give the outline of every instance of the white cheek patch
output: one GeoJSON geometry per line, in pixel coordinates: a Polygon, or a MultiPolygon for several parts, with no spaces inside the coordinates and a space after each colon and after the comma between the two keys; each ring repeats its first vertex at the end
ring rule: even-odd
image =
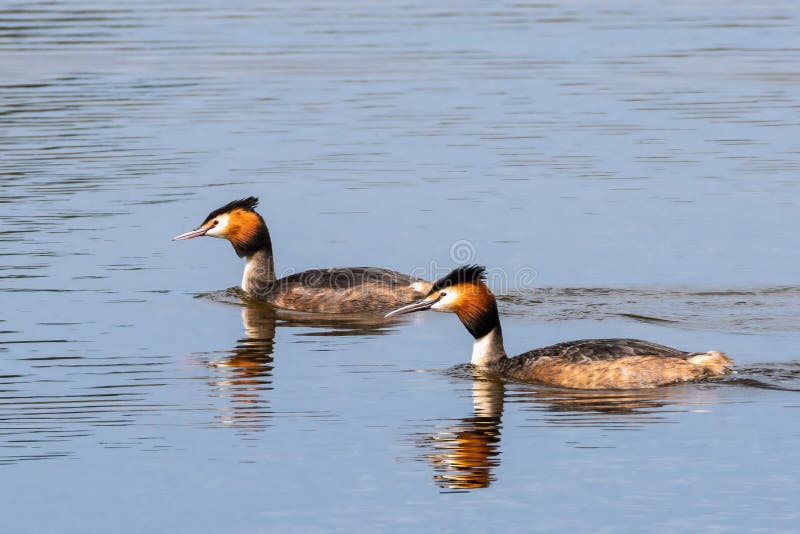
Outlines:
{"type": "Polygon", "coordinates": [[[445,311],[447,312],[454,311],[457,298],[457,293],[453,292],[449,292],[445,291],[446,295],[433,305],[431,309],[439,311],[445,311]]]}
{"type": "MultiPolygon", "coordinates": [[[[206,236],[221,238],[225,238],[225,230],[228,225],[229,219],[228,215],[224,214],[215,218],[214,220],[219,221],[217,225],[212,227],[206,232],[206,236]]],[[[213,224],[213,221],[210,223],[213,224]]]]}

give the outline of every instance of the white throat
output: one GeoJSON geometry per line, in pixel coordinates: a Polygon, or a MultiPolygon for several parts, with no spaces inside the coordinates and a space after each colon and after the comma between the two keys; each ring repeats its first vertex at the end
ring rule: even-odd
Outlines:
{"type": "Polygon", "coordinates": [[[250,280],[252,272],[255,266],[255,262],[252,256],[248,257],[245,264],[241,286],[244,291],[249,292],[251,288],[250,280]]]}
{"type": "Polygon", "coordinates": [[[274,269],[274,263],[270,251],[264,250],[260,250],[247,257],[242,279],[242,289],[245,291],[254,295],[262,295],[275,282],[274,269]]]}
{"type": "Polygon", "coordinates": [[[489,333],[482,337],[475,339],[473,347],[471,362],[474,365],[479,367],[490,368],[499,361],[506,357],[506,353],[504,349],[502,335],[499,326],[495,326],[489,333]]]}

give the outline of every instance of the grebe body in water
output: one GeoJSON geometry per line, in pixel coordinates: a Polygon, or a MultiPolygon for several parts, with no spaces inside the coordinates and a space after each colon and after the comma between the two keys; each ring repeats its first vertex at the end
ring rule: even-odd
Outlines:
{"type": "Polygon", "coordinates": [[[177,236],[172,240],[182,240],[205,236],[227,239],[238,256],[247,258],[241,286],[244,291],[254,298],[268,302],[275,307],[302,312],[337,313],[383,312],[424,297],[431,289],[432,283],[388,269],[368,267],[355,267],[309,270],[276,279],[271,238],[263,218],[255,210],[259,200],[255,196],[234,201],[211,212],[197,229],[177,236]]]}
{"type": "Polygon", "coordinates": [[[509,379],[577,389],[631,389],[648,388],[721,376],[731,373],[732,360],[719,351],[692,353],[641,340],[631,339],[594,339],[571,341],[529,351],[514,357],[507,357],[504,347],[496,300],[484,282],[485,269],[476,265],[456,269],[441,279],[436,281],[424,299],[392,311],[386,317],[430,309],[455,313],[474,338],[471,363],[478,368],[487,369],[509,379]]]}

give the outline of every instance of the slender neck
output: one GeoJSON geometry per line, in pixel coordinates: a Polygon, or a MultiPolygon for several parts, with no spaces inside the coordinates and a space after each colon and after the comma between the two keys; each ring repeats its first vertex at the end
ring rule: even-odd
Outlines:
{"type": "Polygon", "coordinates": [[[471,361],[472,364],[479,367],[491,368],[507,357],[504,347],[501,328],[499,322],[494,328],[482,337],[476,337],[473,346],[471,361]]]}
{"type": "Polygon", "coordinates": [[[258,294],[273,284],[275,280],[274,260],[271,251],[263,249],[248,256],[244,270],[242,282],[242,289],[251,293],[258,294]]]}
{"type": "Polygon", "coordinates": [[[471,306],[467,304],[456,312],[463,324],[474,337],[474,342],[471,363],[476,366],[490,368],[507,357],[503,344],[502,332],[495,298],[487,289],[482,301],[474,301],[481,302],[481,306],[471,306]]]}
{"type": "Polygon", "coordinates": [[[242,282],[242,289],[251,293],[258,294],[267,289],[275,280],[275,270],[271,239],[266,225],[262,223],[261,228],[245,243],[235,243],[234,248],[238,255],[247,257],[242,282]]]}

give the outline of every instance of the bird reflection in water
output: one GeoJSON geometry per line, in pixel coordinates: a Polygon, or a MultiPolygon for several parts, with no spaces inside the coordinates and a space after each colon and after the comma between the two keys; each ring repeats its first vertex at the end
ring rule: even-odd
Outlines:
{"type": "Polygon", "coordinates": [[[429,463],[434,470],[433,482],[443,490],[459,492],[488,487],[495,479],[494,470],[501,462],[501,439],[502,417],[505,405],[514,406],[532,414],[526,427],[551,427],[556,426],[595,427],[603,429],[637,429],[649,424],[670,422],[675,412],[704,412],[720,402],[717,384],[682,386],[633,391],[595,391],[573,390],[509,382],[505,382],[496,375],[474,369],[467,365],[453,368],[450,374],[472,380],[472,414],[453,424],[449,422],[429,434],[415,435],[415,442],[427,452],[421,458],[429,463]]]}
{"type": "Polygon", "coordinates": [[[209,384],[212,388],[212,395],[228,400],[230,404],[222,409],[222,413],[216,417],[222,424],[234,426],[242,430],[257,430],[267,426],[271,413],[268,400],[263,394],[272,389],[273,354],[276,325],[275,311],[271,308],[265,307],[243,307],[241,312],[246,336],[238,341],[233,349],[221,357],[217,357],[208,361],[208,366],[216,370],[218,375],[211,377],[209,384]]]}
{"type": "Polygon", "coordinates": [[[502,415],[504,400],[504,386],[501,381],[477,376],[472,386],[473,416],[461,419],[456,425],[441,427],[433,434],[423,437],[419,445],[431,451],[424,456],[435,471],[434,483],[443,489],[456,490],[467,490],[488,487],[494,479],[493,469],[499,464],[499,449],[502,415]]]}
{"type": "Polygon", "coordinates": [[[521,389],[506,399],[510,402],[521,403],[522,410],[533,414],[529,426],[597,427],[607,430],[635,430],[650,424],[673,422],[672,414],[680,412],[707,412],[722,401],[718,394],[720,382],[698,384],[639,390],[616,390],[600,391],[551,388],[521,389]]]}
{"type": "Polygon", "coordinates": [[[303,327],[302,336],[349,336],[380,335],[388,333],[395,322],[386,320],[378,315],[341,315],[307,314],[277,310],[267,304],[245,300],[241,310],[245,336],[237,341],[233,349],[205,358],[203,363],[217,373],[208,380],[213,396],[225,400],[226,404],[215,418],[221,424],[234,427],[243,431],[257,431],[269,426],[274,414],[271,408],[268,393],[274,388],[273,379],[275,341],[276,331],[278,327],[303,327]]]}

